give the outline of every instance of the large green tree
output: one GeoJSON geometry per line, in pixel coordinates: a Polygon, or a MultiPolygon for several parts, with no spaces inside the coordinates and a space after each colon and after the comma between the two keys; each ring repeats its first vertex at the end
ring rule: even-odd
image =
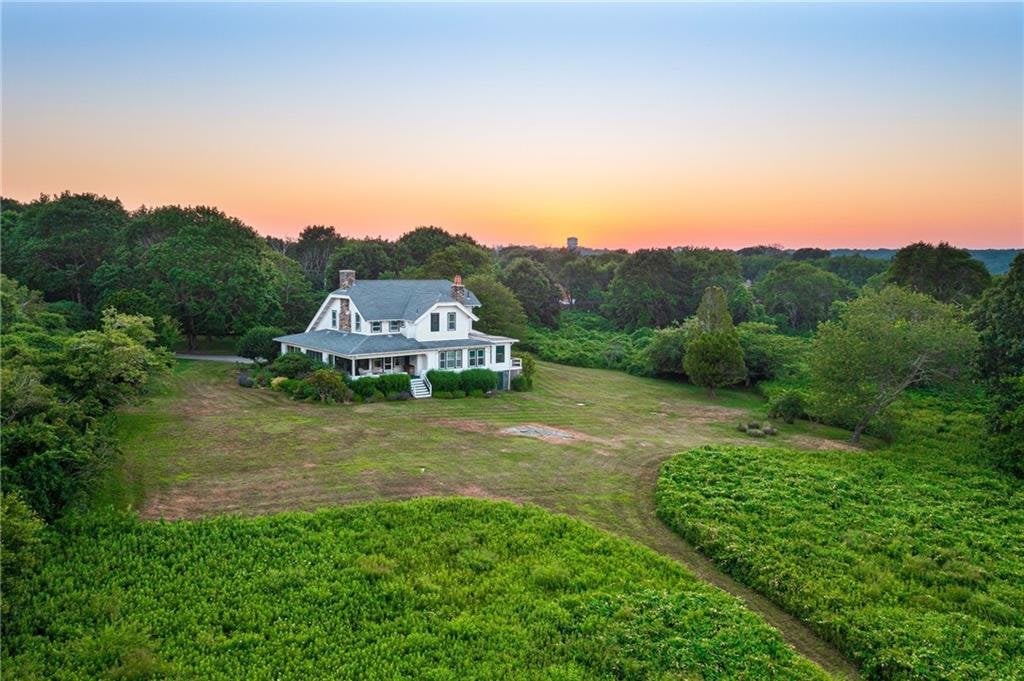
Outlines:
{"type": "Polygon", "coordinates": [[[522,306],[511,289],[502,284],[491,276],[483,275],[474,275],[465,280],[466,287],[476,295],[482,305],[474,310],[480,320],[474,324],[474,328],[486,333],[522,339],[527,335],[527,318],[522,306]]]}
{"type": "Polygon", "coordinates": [[[943,302],[966,304],[981,294],[991,284],[991,276],[983,263],[973,258],[967,250],[956,248],[945,242],[936,245],[920,242],[903,247],[894,255],[888,271],[888,281],[931,296],[943,302]]]}
{"type": "Polygon", "coordinates": [[[98,293],[92,283],[92,277],[103,262],[110,257],[119,240],[120,233],[127,221],[128,215],[119,200],[88,194],[65,193],[55,197],[43,196],[13,212],[5,211],[3,267],[5,272],[30,287],[41,291],[48,300],[68,299],[89,307],[95,303],[98,293]]]}
{"type": "Polygon", "coordinates": [[[992,399],[989,427],[994,439],[994,449],[1002,464],[1016,474],[1024,477],[1024,254],[1018,254],[1011,264],[1009,271],[985,292],[974,308],[972,316],[980,337],[979,369],[992,399]]]}
{"type": "Polygon", "coordinates": [[[1000,380],[1007,377],[1024,374],[1024,253],[1017,255],[1011,264],[1009,271],[985,292],[972,311],[972,318],[980,335],[981,349],[979,367],[983,377],[989,380],[1000,380]]]}
{"type": "Polygon", "coordinates": [[[576,256],[564,263],[559,274],[559,280],[562,285],[569,293],[573,308],[590,312],[596,312],[600,307],[604,299],[605,292],[614,275],[616,264],[603,262],[598,258],[593,256],[576,256]]]}
{"type": "Polygon", "coordinates": [[[516,258],[505,267],[501,275],[501,282],[511,290],[520,302],[530,322],[544,326],[555,327],[561,307],[561,294],[558,286],[548,271],[541,265],[529,258],[516,258]]]}
{"type": "Polygon", "coordinates": [[[859,254],[836,256],[818,262],[819,266],[858,287],[865,285],[869,279],[886,271],[889,266],[888,261],[880,258],[868,258],[859,254]]]}
{"type": "Polygon", "coordinates": [[[642,249],[631,254],[620,263],[606,293],[602,309],[603,314],[622,328],[661,327],[680,320],[685,316],[683,307],[685,290],[677,273],[678,261],[671,249],[642,249]]]}
{"type": "Polygon", "coordinates": [[[289,246],[284,254],[295,259],[301,267],[304,275],[316,290],[327,290],[333,287],[335,279],[334,274],[327,269],[334,250],[344,243],[344,239],[339,235],[333,226],[311,225],[306,227],[301,231],[297,240],[289,246]]]}
{"type": "Polygon", "coordinates": [[[432,226],[420,226],[400,236],[396,244],[402,248],[409,260],[409,264],[416,266],[424,265],[432,254],[447,247],[462,243],[478,247],[478,243],[467,234],[453,235],[440,227],[432,226]]]}
{"type": "Polygon", "coordinates": [[[434,251],[426,260],[424,264],[415,272],[419,278],[438,279],[451,279],[458,275],[468,277],[477,274],[487,274],[493,272],[494,264],[491,253],[487,249],[464,242],[456,243],[434,251]]]}
{"type": "Polygon", "coordinates": [[[796,331],[810,331],[827,318],[833,301],[849,299],[854,293],[852,286],[835,275],[806,262],[783,262],[766,275],[755,287],[755,292],[768,313],[780,317],[788,327],[796,331]]]}
{"type": "Polygon", "coordinates": [[[368,279],[393,278],[407,266],[408,262],[404,245],[382,239],[351,239],[334,250],[328,265],[329,288],[337,285],[337,271],[341,269],[355,270],[357,278],[368,279]]]}
{"type": "Polygon", "coordinates": [[[237,335],[260,323],[276,323],[282,318],[283,312],[277,286],[281,275],[271,258],[272,252],[251,228],[213,208],[184,208],[170,206],[140,213],[133,222],[146,223],[149,232],[167,236],[143,251],[136,275],[141,285],[150,296],[163,302],[180,322],[190,348],[195,348],[199,335],[237,335]]]}
{"type": "Polygon", "coordinates": [[[831,422],[852,426],[852,442],[858,442],[866,427],[883,414],[908,388],[919,385],[930,385],[966,378],[978,345],[977,336],[958,307],[939,302],[929,296],[895,286],[888,286],[878,292],[868,292],[844,306],[838,320],[826,322],[819,326],[810,354],[814,414],[831,422]]]}

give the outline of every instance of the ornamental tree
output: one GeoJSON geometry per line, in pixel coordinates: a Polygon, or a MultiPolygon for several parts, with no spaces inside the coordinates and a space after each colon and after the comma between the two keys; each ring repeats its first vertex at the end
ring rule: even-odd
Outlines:
{"type": "Polygon", "coordinates": [[[713,286],[706,289],[696,313],[695,333],[687,339],[683,361],[684,371],[693,383],[707,387],[713,397],[716,388],[733,385],[746,379],[747,372],[739,339],[727,307],[725,294],[722,288],[713,286]]]}

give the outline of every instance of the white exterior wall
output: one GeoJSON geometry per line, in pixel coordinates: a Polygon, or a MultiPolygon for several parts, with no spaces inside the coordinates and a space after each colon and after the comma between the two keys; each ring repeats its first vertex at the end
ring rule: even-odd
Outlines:
{"type": "Polygon", "coordinates": [[[434,306],[414,322],[407,322],[405,335],[420,341],[455,340],[467,339],[472,328],[473,320],[460,306],[450,303],[439,303],[434,306]],[[439,313],[439,331],[431,332],[430,317],[432,313],[439,313]],[[454,312],[456,316],[456,328],[453,332],[448,330],[447,320],[449,312],[454,312]]]}
{"type": "MultiPolygon", "coordinates": [[[[325,300],[317,314],[314,325],[307,329],[307,331],[326,330],[341,330],[342,324],[341,314],[342,302],[341,298],[336,296],[331,295],[325,300]],[[335,312],[338,314],[338,322],[337,326],[332,325],[332,319],[335,312]]],[[[351,323],[352,332],[355,332],[355,314],[359,312],[354,303],[349,299],[349,312],[352,324],[351,323]]],[[[362,328],[358,333],[369,333],[369,325],[364,319],[362,323],[362,328]]]]}

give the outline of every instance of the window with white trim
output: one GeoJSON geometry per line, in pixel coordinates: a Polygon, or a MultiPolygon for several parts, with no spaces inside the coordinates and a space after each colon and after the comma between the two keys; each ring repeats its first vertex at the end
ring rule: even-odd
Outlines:
{"type": "Polygon", "coordinates": [[[469,349],[468,367],[482,367],[486,365],[486,348],[480,348],[478,349],[469,349]]]}
{"type": "Polygon", "coordinates": [[[357,332],[361,331],[361,327],[362,321],[361,317],[358,313],[354,313],[354,328],[357,332]]]}
{"type": "Polygon", "coordinates": [[[402,326],[402,322],[393,320],[389,322],[389,333],[395,333],[399,332],[402,326]]]}
{"type": "Polygon", "coordinates": [[[439,317],[439,313],[431,313],[430,318],[430,332],[439,332],[440,326],[439,317]]]}
{"type": "Polygon", "coordinates": [[[463,362],[461,350],[454,350],[450,351],[439,351],[439,369],[451,369],[462,368],[463,362]]]}
{"type": "Polygon", "coordinates": [[[338,310],[332,309],[331,312],[331,327],[336,329],[338,326],[338,310]]]}
{"type": "Polygon", "coordinates": [[[455,312],[448,312],[447,317],[447,327],[448,331],[455,331],[457,327],[457,317],[455,312]]]}
{"type": "Polygon", "coordinates": [[[378,321],[372,321],[371,324],[371,333],[382,333],[382,322],[378,321]]]}
{"type": "Polygon", "coordinates": [[[495,353],[495,363],[505,363],[505,345],[499,345],[494,347],[495,353]]]}

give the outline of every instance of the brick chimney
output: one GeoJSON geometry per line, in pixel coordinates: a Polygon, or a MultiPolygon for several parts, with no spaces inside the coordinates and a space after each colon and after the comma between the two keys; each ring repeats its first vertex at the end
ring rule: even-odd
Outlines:
{"type": "Polygon", "coordinates": [[[339,272],[339,289],[344,290],[350,289],[356,283],[356,274],[354,270],[341,269],[339,272]]]}
{"type": "Polygon", "coordinates": [[[453,283],[451,287],[451,295],[454,300],[464,305],[467,303],[467,295],[465,286],[463,284],[461,275],[455,275],[453,283]]]}

